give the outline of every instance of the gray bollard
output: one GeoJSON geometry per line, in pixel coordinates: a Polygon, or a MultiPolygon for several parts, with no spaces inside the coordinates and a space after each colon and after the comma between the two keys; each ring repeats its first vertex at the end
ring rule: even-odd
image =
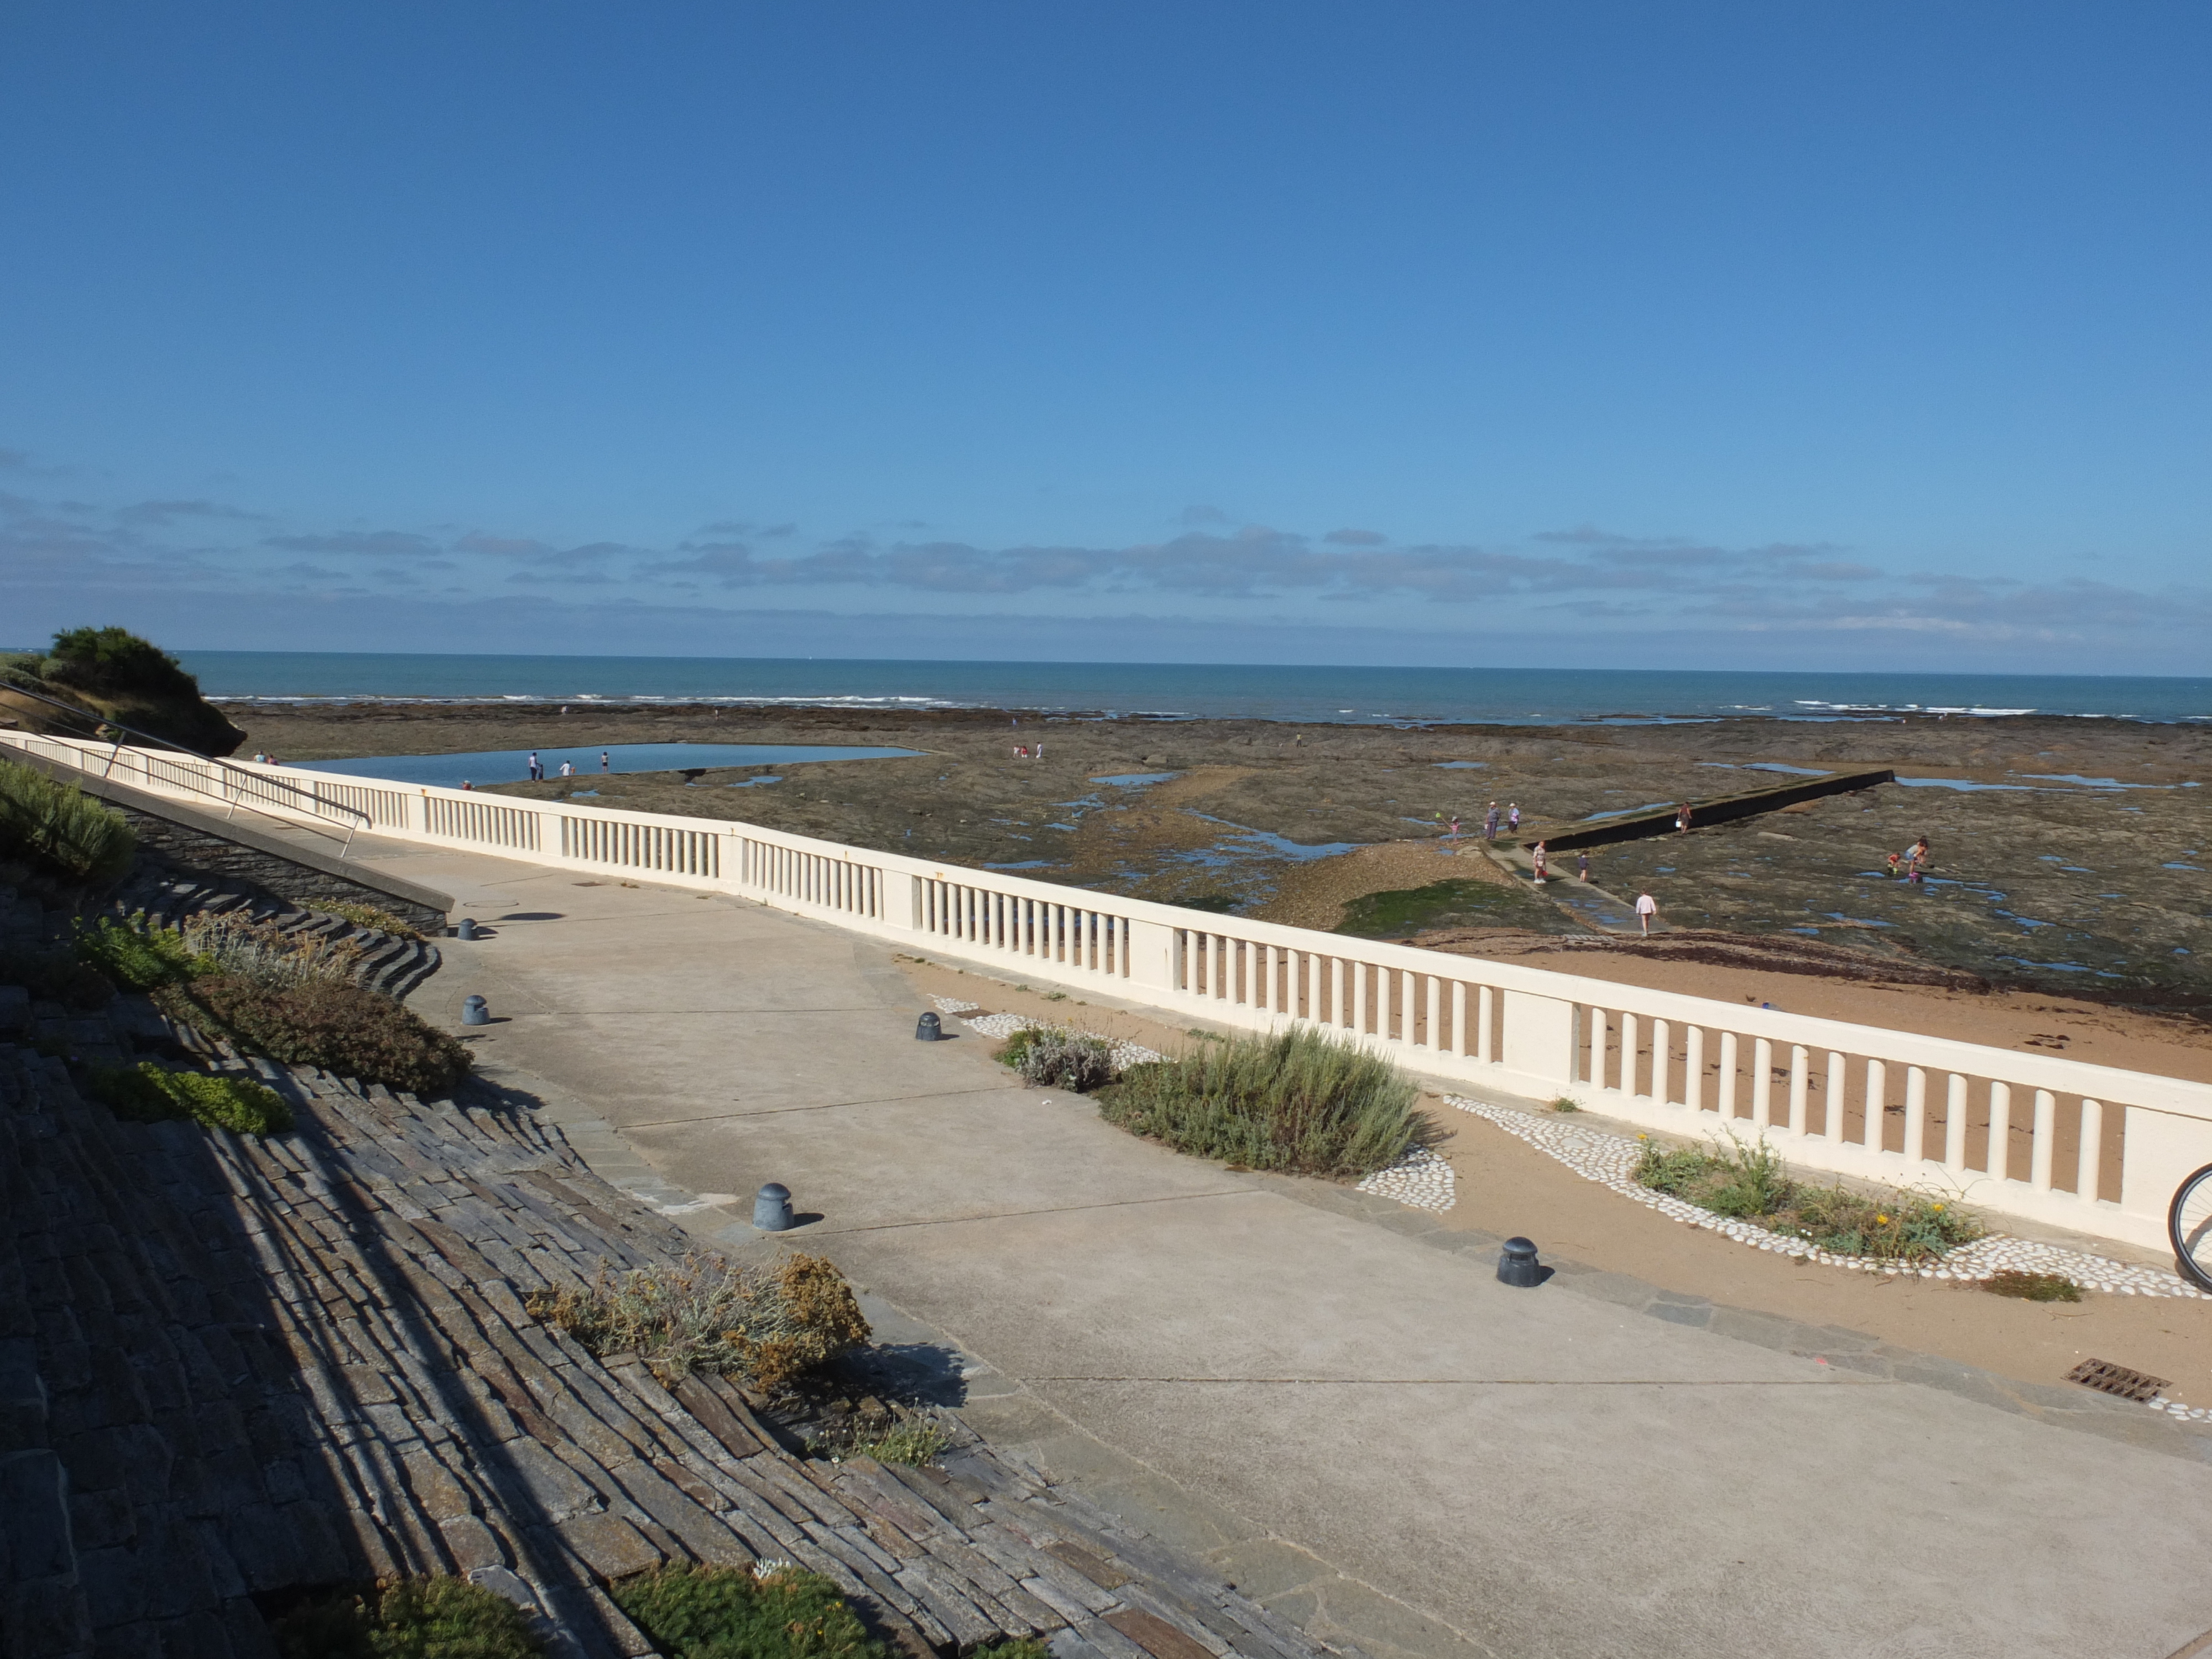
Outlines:
{"type": "Polygon", "coordinates": [[[1498,1281],[1516,1287],[1534,1287],[1541,1283],[1542,1274],[1536,1245],[1526,1237],[1516,1237],[1504,1241],[1497,1271],[1498,1281]]]}
{"type": "Polygon", "coordinates": [[[459,922],[456,930],[456,936],[462,940],[474,940],[479,938],[477,925],[474,918],[464,916],[459,922]]]}
{"type": "Polygon", "coordinates": [[[944,1040],[939,1016],[933,1012],[926,1012],[920,1016],[915,1032],[916,1041],[934,1042],[944,1040]]]}
{"type": "Polygon", "coordinates": [[[789,1190],[781,1183],[770,1182],[759,1188],[754,1208],[753,1224],[757,1230],[769,1231],[788,1231],[793,1224],[789,1190]]]}
{"type": "Polygon", "coordinates": [[[466,1026],[483,1026],[491,1023],[486,1000],[482,994],[471,994],[465,999],[462,1013],[462,1023],[466,1026]]]}

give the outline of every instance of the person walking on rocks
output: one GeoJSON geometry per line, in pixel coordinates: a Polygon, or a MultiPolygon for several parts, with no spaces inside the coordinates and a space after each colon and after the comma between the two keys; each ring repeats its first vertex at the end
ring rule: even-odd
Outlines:
{"type": "Polygon", "coordinates": [[[1489,804],[1485,815],[1484,830],[1486,842],[1495,842],[1499,823],[1499,810],[1496,802],[1492,800],[1489,804]]]}
{"type": "Polygon", "coordinates": [[[1647,892],[1640,894],[1635,903],[1635,910],[1644,935],[1648,936],[1657,909],[1656,900],[1647,892]]]}
{"type": "Polygon", "coordinates": [[[605,774],[611,771],[610,756],[608,750],[603,750],[599,758],[602,773],[605,774]]]}
{"type": "Polygon", "coordinates": [[[1685,802],[1679,805],[1677,815],[1677,833],[1686,834],[1691,827],[1692,811],[1690,803],[1685,802]]]}
{"type": "Polygon", "coordinates": [[[534,750],[529,752],[527,758],[527,769],[529,778],[532,781],[541,781],[544,775],[544,769],[539,752],[534,750]]]}
{"type": "Polygon", "coordinates": [[[564,778],[573,777],[575,774],[575,768],[573,762],[564,760],[562,763],[559,769],[559,775],[564,778]]]}
{"type": "Polygon", "coordinates": [[[1521,813],[1516,803],[1512,803],[1509,808],[1507,823],[1509,832],[1517,834],[1521,820],[1521,813]]]}
{"type": "Polygon", "coordinates": [[[1577,858],[1577,876],[1581,882],[1587,883],[1589,878],[1589,863],[1588,853],[1584,850],[1579,853],[1577,858]]]}
{"type": "Polygon", "coordinates": [[[1535,884],[1545,884],[1547,881],[1547,850],[1546,843],[1540,840],[1534,848],[1532,855],[1535,884]]]}

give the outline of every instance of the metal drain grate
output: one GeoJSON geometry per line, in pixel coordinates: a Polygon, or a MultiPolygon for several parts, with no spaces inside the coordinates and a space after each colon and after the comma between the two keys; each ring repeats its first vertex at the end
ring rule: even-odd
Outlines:
{"type": "Polygon", "coordinates": [[[2068,1373],[2067,1379],[2094,1389],[2133,1401],[2148,1401],[2168,1384],[2168,1381],[2108,1362],[2094,1358],[2084,1360],[2068,1373]]]}

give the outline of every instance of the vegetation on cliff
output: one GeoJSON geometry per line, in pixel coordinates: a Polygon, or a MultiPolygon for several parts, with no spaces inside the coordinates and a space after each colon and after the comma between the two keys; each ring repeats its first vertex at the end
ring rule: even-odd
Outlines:
{"type": "Polygon", "coordinates": [[[227,757],[246,737],[201,695],[197,681],[173,656],[125,629],[83,627],[56,633],[50,653],[17,654],[0,659],[0,705],[25,728],[79,737],[94,735],[101,722],[111,720],[205,754],[227,757]],[[28,698],[8,696],[10,684],[59,701],[79,711],[76,716],[28,698]]]}

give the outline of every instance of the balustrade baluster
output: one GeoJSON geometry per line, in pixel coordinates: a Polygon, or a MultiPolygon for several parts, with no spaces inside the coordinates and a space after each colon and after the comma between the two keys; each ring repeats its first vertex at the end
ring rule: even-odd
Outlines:
{"type": "Polygon", "coordinates": [[[1944,1139],[1944,1163],[1948,1170],[1954,1176],[1963,1174],[1966,1167],[1966,1154],[1968,1079],[1956,1073],[1948,1074],[1946,1095],[1946,1119],[1944,1139]]]}
{"type": "Polygon", "coordinates": [[[2081,1103],[2076,1185],[2076,1194],[2085,1201],[2094,1203],[2101,1198],[2102,1138],[2103,1106],[2099,1100],[2085,1097],[2081,1103]]]}
{"type": "Polygon", "coordinates": [[[1926,1074],[1923,1067],[1908,1066],[1906,1074],[1905,1157],[1914,1164],[1924,1160],[1926,1146],[1926,1074]]]}

